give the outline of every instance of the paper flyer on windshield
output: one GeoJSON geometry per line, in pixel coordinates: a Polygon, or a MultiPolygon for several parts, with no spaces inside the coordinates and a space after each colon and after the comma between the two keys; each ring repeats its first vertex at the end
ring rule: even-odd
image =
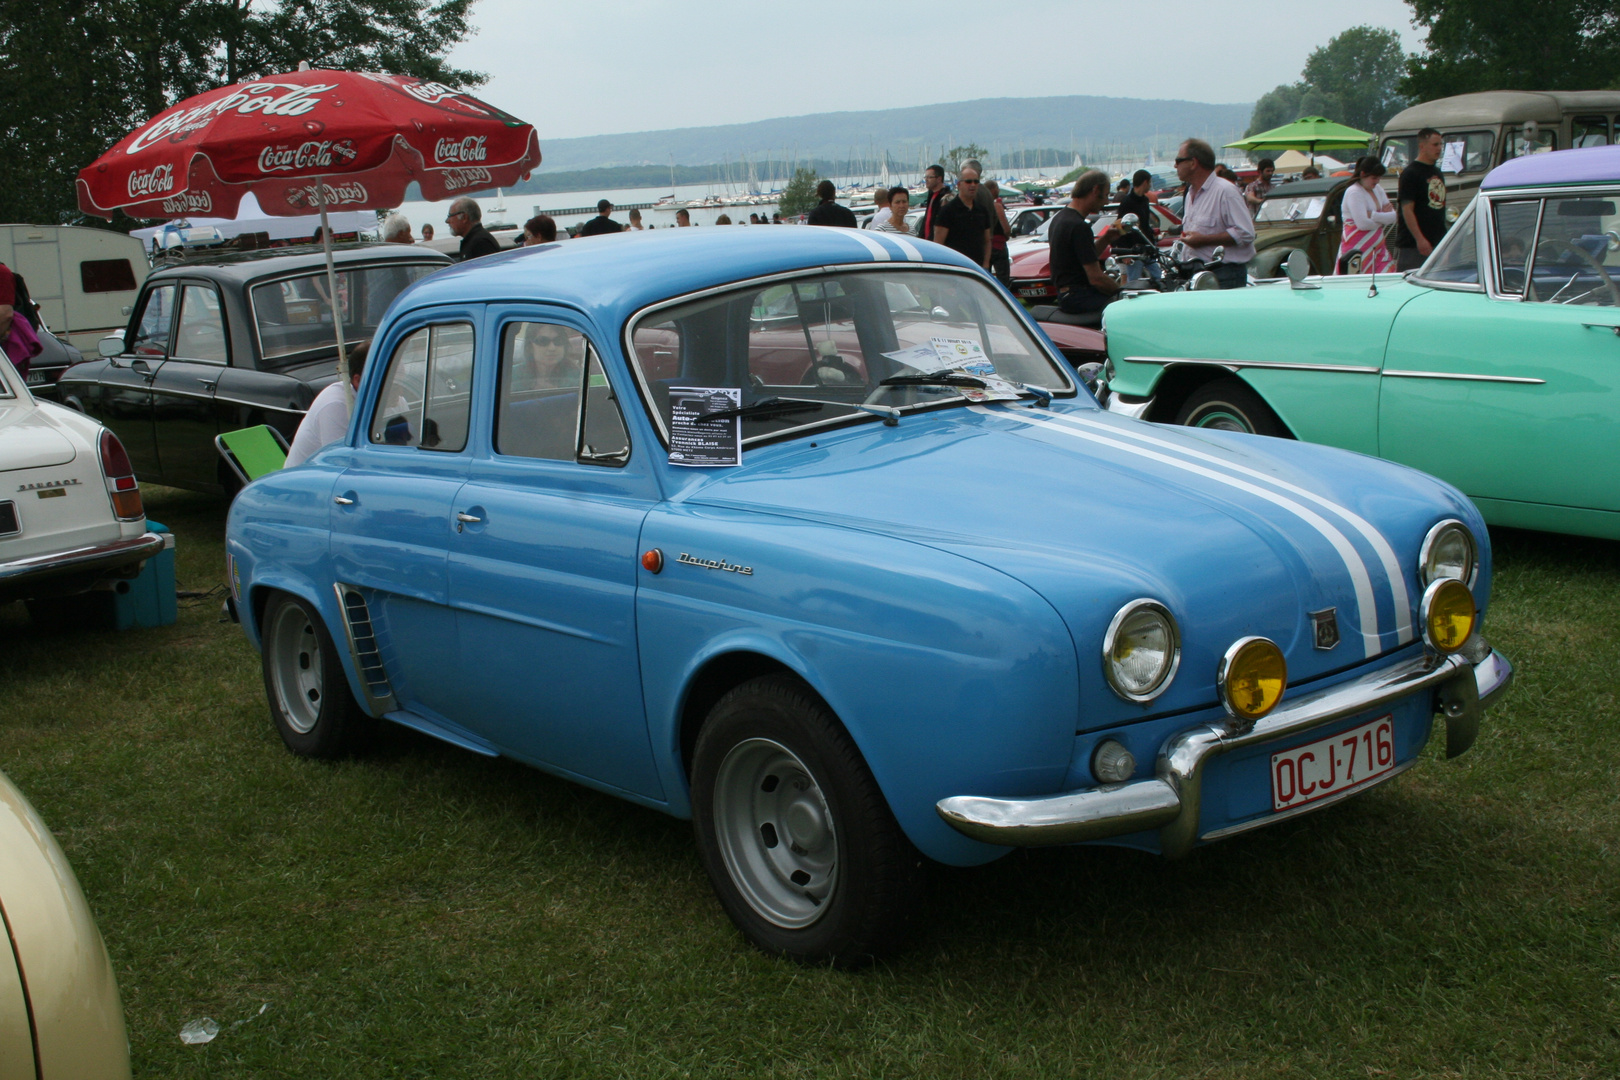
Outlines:
{"type": "Polygon", "coordinates": [[[669,393],[671,415],[669,463],[682,466],[737,466],[741,464],[741,440],[740,417],[734,416],[699,421],[704,414],[739,408],[743,401],[741,388],[671,387],[669,393]]]}
{"type": "Polygon", "coordinates": [[[986,384],[985,389],[963,388],[963,394],[971,400],[1016,400],[1020,395],[1019,387],[997,376],[993,362],[987,356],[978,342],[967,339],[937,337],[930,339],[930,346],[935,352],[943,368],[958,370],[982,379],[986,384]]]}

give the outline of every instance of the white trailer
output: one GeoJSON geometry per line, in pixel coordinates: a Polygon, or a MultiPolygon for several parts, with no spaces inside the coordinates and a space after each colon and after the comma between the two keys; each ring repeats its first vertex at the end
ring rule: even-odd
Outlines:
{"type": "Polygon", "coordinates": [[[119,232],[85,227],[0,224],[0,261],[23,277],[46,325],[90,356],[95,356],[99,339],[124,328],[130,308],[149,269],[143,242],[119,232]]]}

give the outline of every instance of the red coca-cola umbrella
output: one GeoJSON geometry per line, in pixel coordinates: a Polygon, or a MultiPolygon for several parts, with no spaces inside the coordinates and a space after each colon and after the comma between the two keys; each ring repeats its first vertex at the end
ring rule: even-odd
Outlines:
{"type": "MultiPolygon", "coordinates": [[[[257,79],[194,96],[151,118],[78,174],[78,203],[83,212],[110,219],[118,209],[133,217],[167,219],[196,214],[233,218],[244,194],[252,192],[265,213],[274,216],[322,215],[330,289],[337,295],[326,217],[327,209],[383,209],[403,203],[407,185],[416,181],[426,200],[436,201],[466,192],[513,185],[541,163],[541,151],[532,126],[480,100],[443,85],[408,76],[310,69],[257,79]]],[[[341,372],[347,368],[340,318],[335,317],[341,372]]]]}

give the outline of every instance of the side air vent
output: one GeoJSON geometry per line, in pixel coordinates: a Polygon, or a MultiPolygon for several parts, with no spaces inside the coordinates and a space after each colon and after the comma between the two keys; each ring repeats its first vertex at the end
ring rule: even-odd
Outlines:
{"type": "Polygon", "coordinates": [[[365,693],[368,712],[375,716],[394,710],[397,706],[382,658],[375,630],[366,600],[359,589],[340,583],[335,586],[344,617],[344,624],[350,652],[365,693]]]}

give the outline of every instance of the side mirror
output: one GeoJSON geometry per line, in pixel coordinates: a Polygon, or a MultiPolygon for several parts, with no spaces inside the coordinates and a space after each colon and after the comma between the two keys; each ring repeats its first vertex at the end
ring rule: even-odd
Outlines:
{"type": "Polygon", "coordinates": [[[1225,252],[1224,245],[1217,245],[1212,253],[1212,257],[1208,264],[1212,266],[1223,262],[1225,252]]]}
{"type": "Polygon", "coordinates": [[[108,358],[120,355],[123,351],[124,342],[121,335],[110,335],[98,340],[98,352],[100,356],[108,358]]]}
{"type": "Polygon", "coordinates": [[[131,314],[133,309],[132,305],[123,305],[121,308],[121,314],[126,318],[131,314]]]}
{"type": "Polygon", "coordinates": [[[930,312],[931,318],[935,321],[944,321],[950,319],[950,314],[948,310],[939,306],[934,306],[930,312]]]}
{"type": "Polygon", "coordinates": [[[1309,258],[1303,250],[1295,249],[1287,257],[1284,264],[1285,273],[1290,282],[1292,289],[1299,290],[1319,289],[1321,285],[1307,284],[1306,279],[1310,271],[1309,258]]]}
{"type": "Polygon", "coordinates": [[[1127,231],[1136,228],[1139,224],[1139,218],[1135,213],[1130,213],[1123,216],[1119,221],[1121,228],[1127,231]]]}

